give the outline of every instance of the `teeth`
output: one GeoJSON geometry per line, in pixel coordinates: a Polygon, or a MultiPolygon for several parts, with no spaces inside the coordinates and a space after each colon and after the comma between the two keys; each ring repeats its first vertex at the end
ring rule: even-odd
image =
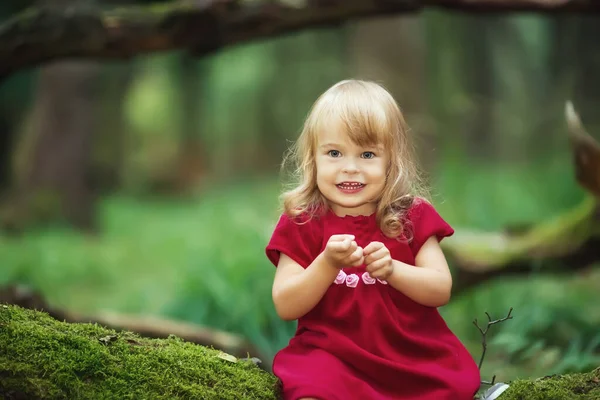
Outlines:
{"type": "Polygon", "coordinates": [[[343,183],[336,185],[339,187],[343,189],[350,190],[360,188],[365,185],[361,184],[363,183],[357,183],[353,182],[351,183],[343,183]]]}

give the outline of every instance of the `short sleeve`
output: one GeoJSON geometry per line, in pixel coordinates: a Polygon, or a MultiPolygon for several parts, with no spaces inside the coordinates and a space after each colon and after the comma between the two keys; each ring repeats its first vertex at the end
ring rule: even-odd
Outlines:
{"type": "Polygon", "coordinates": [[[269,242],[266,248],[266,254],[269,260],[277,267],[282,252],[306,269],[319,254],[321,244],[319,237],[318,222],[313,219],[308,220],[305,218],[291,218],[284,214],[280,218],[276,226],[269,242]]]}
{"type": "Polygon", "coordinates": [[[409,212],[409,217],[411,225],[413,236],[410,246],[415,257],[424,243],[432,236],[436,236],[439,241],[454,234],[454,230],[439,214],[431,204],[424,200],[420,199],[416,199],[414,204],[409,212]]]}

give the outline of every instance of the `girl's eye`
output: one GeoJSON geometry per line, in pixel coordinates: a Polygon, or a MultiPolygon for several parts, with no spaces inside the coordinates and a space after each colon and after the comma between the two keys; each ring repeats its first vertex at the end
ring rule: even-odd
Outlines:
{"type": "Polygon", "coordinates": [[[341,156],[341,153],[337,150],[331,150],[327,153],[332,157],[337,157],[341,156]]]}
{"type": "Polygon", "coordinates": [[[364,152],[362,155],[363,158],[367,159],[371,159],[375,157],[375,154],[372,152],[364,152]]]}

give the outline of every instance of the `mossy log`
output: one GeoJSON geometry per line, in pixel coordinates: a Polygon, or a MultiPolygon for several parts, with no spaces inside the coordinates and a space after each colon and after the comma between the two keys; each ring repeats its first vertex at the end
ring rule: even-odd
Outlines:
{"type": "MultiPolygon", "coordinates": [[[[0,399],[116,399],[129,398],[160,399],[279,399],[280,385],[276,377],[249,362],[210,348],[190,343],[173,336],[167,339],[147,339],[128,332],[118,332],[102,327],[98,324],[61,322],[40,311],[25,309],[18,306],[0,304],[0,399]]],[[[534,380],[516,380],[502,396],[501,400],[555,400],[600,399],[600,368],[588,373],[548,377],[534,380]]]]}
{"type": "Polygon", "coordinates": [[[270,369],[270,364],[256,347],[245,338],[238,335],[208,327],[164,317],[126,314],[108,311],[92,314],[82,314],[50,305],[41,293],[26,285],[17,284],[0,286],[0,303],[12,304],[25,308],[45,311],[52,318],[62,321],[73,323],[90,323],[97,324],[120,331],[130,331],[147,338],[165,338],[174,335],[185,341],[218,349],[237,357],[246,357],[250,354],[261,361],[261,366],[266,369],[270,369]]]}
{"type": "Polygon", "coordinates": [[[40,311],[31,310],[12,305],[1,304],[0,309],[0,399],[126,399],[278,399],[279,381],[271,374],[257,367],[253,362],[241,360],[220,351],[187,342],[174,336],[164,339],[148,339],[129,332],[117,332],[103,327],[97,324],[61,322],[40,311]]]}
{"type": "Polygon", "coordinates": [[[510,387],[497,399],[500,400],[590,400],[596,400],[600,399],[600,367],[592,371],[586,373],[558,375],[550,376],[537,379],[520,379],[510,383],[510,387]]]}
{"type": "Polygon", "coordinates": [[[351,19],[420,11],[426,7],[439,7],[476,12],[521,11],[556,12],[600,12],[600,3],[595,0],[406,0],[385,1],[377,0],[267,0],[184,0],[175,2],[141,6],[118,7],[107,9],[95,6],[93,2],[80,2],[68,7],[51,7],[33,6],[0,25],[0,78],[24,68],[31,67],[54,60],[68,58],[125,59],[139,54],[178,49],[192,49],[196,55],[204,55],[224,47],[265,37],[272,37],[302,29],[345,22],[351,19]]]}
{"type": "Polygon", "coordinates": [[[575,270],[587,267],[600,260],[600,161],[600,145],[585,129],[571,103],[567,103],[565,111],[576,181],[588,194],[580,204],[563,214],[518,233],[504,232],[471,232],[458,229],[455,236],[441,242],[445,252],[452,261],[456,274],[454,291],[459,292],[495,276],[524,273],[530,273],[537,263],[544,263],[543,272],[549,271],[569,273],[575,270]]]}

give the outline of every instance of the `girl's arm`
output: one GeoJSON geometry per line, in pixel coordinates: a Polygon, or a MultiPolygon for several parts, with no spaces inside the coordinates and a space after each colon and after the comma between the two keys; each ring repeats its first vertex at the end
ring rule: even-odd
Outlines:
{"type": "Polygon", "coordinates": [[[320,301],[331,284],[339,272],[339,268],[334,267],[325,257],[323,252],[305,269],[289,257],[282,253],[277,267],[272,290],[272,295],[276,311],[280,317],[285,320],[294,320],[300,318],[308,312],[320,301]]]}
{"type": "Polygon", "coordinates": [[[452,282],[452,278],[447,261],[436,237],[432,236],[421,247],[415,258],[415,266],[410,265],[396,260],[392,260],[393,269],[391,274],[386,280],[391,286],[400,291],[413,300],[423,305],[433,307],[439,307],[448,303],[451,296],[452,282]]]}

